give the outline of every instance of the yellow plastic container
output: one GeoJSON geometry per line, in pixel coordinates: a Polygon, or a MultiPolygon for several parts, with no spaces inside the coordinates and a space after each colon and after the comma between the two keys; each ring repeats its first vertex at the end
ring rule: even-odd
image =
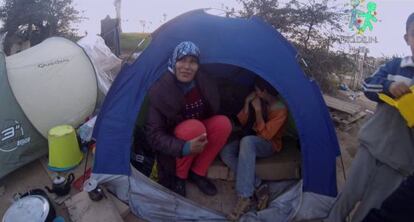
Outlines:
{"type": "Polygon", "coordinates": [[[386,95],[381,93],[379,94],[379,98],[388,104],[397,108],[406,121],[409,127],[413,127],[414,125],[414,86],[413,86],[409,89],[411,89],[412,93],[407,94],[396,100],[395,100],[390,97],[386,95]]]}
{"type": "Polygon", "coordinates": [[[69,170],[75,167],[82,161],[83,155],[80,150],[75,131],[73,127],[69,125],[62,125],[51,128],[48,133],[49,155],[49,159],[48,168],[53,171],[64,171],[69,170]]]}

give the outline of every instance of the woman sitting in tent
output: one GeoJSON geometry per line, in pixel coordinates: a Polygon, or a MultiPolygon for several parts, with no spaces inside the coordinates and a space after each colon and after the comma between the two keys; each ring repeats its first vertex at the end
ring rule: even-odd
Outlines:
{"type": "Polygon", "coordinates": [[[232,220],[236,220],[250,209],[253,203],[254,192],[257,199],[257,207],[259,211],[266,207],[269,198],[268,193],[268,187],[265,185],[261,185],[261,179],[255,176],[255,171],[256,157],[267,157],[272,155],[282,149],[282,139],[283,129],[288,117],[288,112],[286,107],[279,97],[277,92],[271,85],[261,78],[257,78],[255,84],[255,90],[246,97],[244,106],[237,116],[239,121],[244,128],[248,130],[253,129],[253,135],[244,136],[241,140],[234,141],[225,146],[221,153],[221,157],[223,161],[232,171],[236,173],[236,190],[239,196],[237,204],[232,213],[228,215],[228,219],[232,220]]]}
{"type": "Polygon", "coordinates": [[[209,167],[226,142],[232,128],[229,119],[222,115],[215,115],[219,109],[219,97],[217,85],[207,75],[200,72],[199,67],[199,61],[200,53],[198,48],[193,42],[182,42],[175,49],[169,62],[168,73],[164,74],[152,87],[149,92],[150,105],[147,120],[145,127],[147,140],[152,148],[157,152],[158,171],[160,184],[184,196],[186,195],[185,182],[188,178],[196,184],[202,192],[208,195],[215,195],[217,190],[214,184],[205,177],[209,167]]]}

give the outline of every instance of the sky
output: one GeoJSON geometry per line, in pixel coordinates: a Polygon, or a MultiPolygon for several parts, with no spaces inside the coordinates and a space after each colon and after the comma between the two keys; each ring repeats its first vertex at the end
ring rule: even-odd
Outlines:
{"type": "MultiPolygon", "coordinates": [[[[235,0],[145,0],[122,0],[121,8],[122,28],[122,32],[151,32],[167,21],[183,13],[194,9],[205,8],[223,9],[225,7],[240,9],[243,7],[235,0]]],[[[407,18],[414,10],[414,0],[364,0],[363,6],[369,1],[377,2],[377,14],[378,22],[374,23],[374,27],[373,31],[367,31],[363,34],[368,38],[376,38],[377,43],[363,44],[350,43],[351,47],[365,46],[370,50],[368,55],[376,57],[397,55],[402,56],[411,55],[410,49],[406,44],[403,38],[405,31],[405,23],[407,18]]],[[[84,11],[83,16],[90,18],[78,25],[80,33],[84,33],[86,31],[90,34],[95,34],[100,32],[100,20],[104,18],[107,14],[115,18],[115,13],[114,0],[74,0],[75,7],[79,10],[84,11]]],[[[346,8],[350,8],[347,4],[350,0],[337,0],[335,4],[346,8]]],[[[348,36],[354,34],[349,31],[345,31],[343,35],[348,36]]],[[[223,13],[219,10],[216,10],[212,13],[219,14],[223,13]]],[[[344,24],[346,30],[348,24],[344,24]]]]}

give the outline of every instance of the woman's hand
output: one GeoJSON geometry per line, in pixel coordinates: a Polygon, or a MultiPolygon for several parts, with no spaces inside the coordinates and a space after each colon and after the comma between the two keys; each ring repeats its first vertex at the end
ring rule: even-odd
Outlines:
{"type": "Polygon", "coordinates": [[[260,98],[256,97],[257,98],[253,99],[251,103],[256,112],[259,111],[261,111],[261,103],[260,98]]]}
{"type": "Polygon", "coordinates": [[[190,141],[191,146],[190,147],[190,154],[197,154],[201,153],[204,149],[204,147],[208,142],[207,138],[207,134],[204,133],[197,137],[191,140],[190,141]]]}
{"type": "Polygon", "coordinates": [[[406,94],[411,93],[411,91],[408,85],[407,85],[403,82],[394,82],[390,85],[389,89],[390,93],[396,98],[400,98],[402,96],[406,94]]]}

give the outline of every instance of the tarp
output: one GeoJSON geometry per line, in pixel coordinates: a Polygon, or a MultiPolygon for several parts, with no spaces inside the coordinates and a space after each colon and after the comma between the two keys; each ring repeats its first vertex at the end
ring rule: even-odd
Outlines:
{"type": "Polygon", "coordinates": [[[336,157],[339,153],[339,147],[332,122],[318,86],[306,77],[296,60],[297,53],[284,37],[268,24],[259,18],[243,19],[227,18],[210,15],[201,10],[195,10],[179,16],[160,27],[152,36],[152,42],[132,65],[125,65],[111,87],[98,117],[96,126],[94,130],[94,137],[97,141],[97,147],[93,173],[130,175],[131,171],[129,163],[133,132],[135,121],[141,105],[148,90],[151,86],[167,69],[168,60],[175,46],[182,41],[189,40],[198,45],[201,51],[201,64],[221,63],[241,67],[257,74],[273,85],[285,99],[294,119],[299,133],[302,157],[303,190],[329,196],[335,196],[337,192],[336,185],[336,169],[335,165],[336,157]]]}

